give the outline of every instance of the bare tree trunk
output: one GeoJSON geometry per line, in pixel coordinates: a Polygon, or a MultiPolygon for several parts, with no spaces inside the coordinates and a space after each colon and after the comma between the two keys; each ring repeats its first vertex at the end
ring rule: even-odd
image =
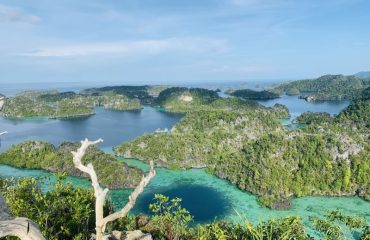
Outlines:
{"type": "Polygon", "coordinates": [[[91,145],[97,144],[102,142],[104,140],[100,139],[94,141],[90,141],[87,139],[83,140],[85,141],[81,141],[81,145],[79,149],[75,153],[75,151],[72,152],[73,156],[73,160],[75,167],[83,172],[87,173],[90,177],[94,191],[94,195],[96,200],[95,206],[96,218],[96,240],[103,240],[103,238],[106,226],[107,223],[126,216],[130,210],[134,207],[138,196],[142,193],[144,189],[155,175],[154,164],[152,160],[150,163],[150,170],[147,176],[143,176],[141,181],[137,187],[134,190],[129,197],[129,202],[119,211],[115,213],[111,214],[104,218],[103,209],[107,193],[108,193],[109,189],[102,189],[99,184],[97,176],[92,164],[83,165],[81,161],[86,152],[87,148],[91,145]]]}
{"type": "Polygon", "coordinates": [[[6,206],[5,201],[1,193],[0,194],[0,238],[8,236],[14,236],[19,238],[22,240],[45,240],[38,226],[30,220],[26,218],[12,218],[8,211],[6,206]]]}

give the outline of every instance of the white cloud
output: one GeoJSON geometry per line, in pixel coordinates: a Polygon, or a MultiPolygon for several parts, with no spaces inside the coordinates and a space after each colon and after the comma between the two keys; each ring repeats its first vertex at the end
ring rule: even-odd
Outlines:
{"type": "Polygon", "coordinates": [[[12,22],[24,22],[32,24],[36,24],[40,22],[41,20],[41,18],[35,15],[25,13],[19,9],[3,5],[0,5],[0,23],[1,21],[12,22]]]}
{"type": "Polygon", "coordinates": [[[128,41],[101,43],[89,43],[74,45],[62,45],[51,47],[41,48],[40,50],[36,50],[25,53],[19,54],[23,56],[42,57],[80,57],[94,55],[109,55],[126,56],[149,55],[158,54],[166,52],[197,52],[199,53],[212,51],[213,52],[221,52],[226,50],[227,46],[225,40],[197,38],[166,38],[168,39],[150,40],[128,41]]]}

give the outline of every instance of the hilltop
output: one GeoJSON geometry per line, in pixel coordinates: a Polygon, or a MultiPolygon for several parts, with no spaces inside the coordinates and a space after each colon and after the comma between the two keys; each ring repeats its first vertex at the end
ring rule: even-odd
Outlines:
{"type": "Polygon", "coordinates": [[[142,107],[138,99],[131,99],[126,96],[117,94],[112,92],[108,92],[93,94],[78,94],[74,92],[42,91],[43,92],[35,91],[26,91],[15,95],[17,96],[4,98],[3,102],[3,106],[0,112],[1,115],[8,117],[37,117],[60,118],[69,118],[87,116],[94,114],[94,107],[101,106],[107,109],[120,110],[120,111],[129,110],[140,110],[142,107]]]}
{"type": "Polygon", "coordinates": [[[304,98],[310,101],[323,100],[332,100],[353,99],[357,98],[361,93],[364,89],[370,86],[370,78],[363,79],[355,76],[333,75],[325,75],[316,79],[302,80],[295,81],[281,84],[275,87],[273,91],[280,94],[284,93],[288,95],[299,95],[304,98]]]}
{"type": "Polygon", "coordinates": [[[370,104],[369,100],[363,99],[352,103],[337,116],[333,117],[326,115],[306,115],[300,119],[308,123],[304,128],[293,130],[288,130],[281,125],[270,110],[262,108],[230,110],[218,109],[205,109],[189,111],[186,115],[170,132],[149,134],[137,138],[130,142],[124,143],[115,148],[115,153],[120,156],[139,159],[147,162],[155,158],[157,165],[172,168],[206,168],[208,172],[227,180],[239,188],[253,193],[259,196],[262,204],[274,208],[290,208],[290,198],[311,195],[350,196],[357,195],[370,200],[370,168],[369,164],[370,154],[370,143],[368,137],[370,133],[369,122],[370,104]]]}
{"type": "Polygon", "coordinates": [[[249,89],[238,89],[240,90],[236,90],[225,92],[233,96],[239,97],[244,99],[255,100],[265,100],[279,98],[279,94],[272,92],[264,90],[262,91],[256,91],[249,89]]]}
{"type": "Polygon", "coordinates": [[[369,78],[370,76],[370,71],[362,71],[355,74],[355,76],[359,78],[369,78]]]}
{"type": "MultiPolygon", "coordinates": [[[[60,172],[67,172],[69,176],[82,177],[89,177],[76,169],[73,163],[71,151],[74,151],[81,145],[77,143],[66,142],[57,147],[44,141],[27,141],[13,146],[5,152],[0,154],[0,163],[20,168],[37,169],[41,169],[57,173],[60,172]]],[[[102,184],[112,189],[127,188],[132,188],[136,186],[140,180],[143,173],[141,170],[131,167],[124,163],[119,161],[111,155],[106,153],[94,146],[90,146],[83,160],[84,163],[92,163],[102,184]]]]}

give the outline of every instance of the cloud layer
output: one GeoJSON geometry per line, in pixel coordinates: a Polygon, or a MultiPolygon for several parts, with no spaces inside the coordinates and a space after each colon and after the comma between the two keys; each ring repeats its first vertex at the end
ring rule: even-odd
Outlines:
{"type": "Polygon", "coordinates": [[[106,55],[124,56],[134,56],[141,55],[139,56],[153,55],[168,52],[184,52],[201,53],[210,51],[215,52],[221,52],[226,51],[227,47],[226,41],[216,39],[194,38],[166,38],[168,39],[149,40],[127,41],[96,43],[87,43],[75,45],[64,45],[42,48],[41,49],[19,54],[20,56],[41,57],[79,57],[95,55],[101,55],[108,56],[106,55]]]}
{"type": "Polygon", "coordinates": [[[25,13],[19,9],[3,5],[0,5],[0,23],[1,21],[12,22],[22,22],[26,23],[35,24],[39,23],[41,20],[41,18],[35,15],[25,13]]]}

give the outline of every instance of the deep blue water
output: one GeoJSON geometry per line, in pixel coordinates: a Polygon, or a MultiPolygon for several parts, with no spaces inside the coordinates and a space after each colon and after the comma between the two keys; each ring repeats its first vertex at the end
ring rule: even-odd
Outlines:
{"type": "Polygon", "coordinates": [[[181,206],[188,210],[194,217],[194,221],[198,223],[210,222],[217,216],[224,216],[228,211],[229,202],[222,193],[218,191],[214,188],[197,184],[186,184],[182,183],[170,185],[169,187],[157,188],[153,191],[146,192],[139,198],[135,207],[137,209],[141,212],[148,214],[150,213],[148,205],[155,202],[154,197],[155,194],[161,194],[170,197],[170,199],[174,198],[178,198],[182,199],[181,206]]]}
{"type": "MultiPolygon", "coordinates": [[[[304,208],[309,203],[323,211],[321,200],[329,205],[324,208],[333,208],[351,206],[347,213],[358,213],[362,208],[355,209],[350,203],[360,201],[353,198],[342,198],[338,199],[321,197],[314,201],[310,198],[304,198],[297,200],[296,208],[288,212],[271,211],[259,206],[254,196],[238,190],[227,182],[209,175],[200,170],[179,171],[179,172],[158,168],[157,175],[137,202],[134,212],[148,212],[148,204],[152,202],[155,193],[160,193],[172,197],[178,197],[183,199],[182,206],[189,210],[195,218],[195,222],[206,222],[211,221],[216,217],[235,216],[234,208],[243,213],[249,213],[248,217],[256,221],[263,217],[278,216],[288,214],[297,214],[301,216],[307,216],[314,213],[304,208]]],[[[78,141],[86,137],[90,139],[104,138],[104,142],[98,146],[109,152],[112,147],[146,133],[150,133],[159,128],[170,128],[179,121],[182,115],[168,113],[146,106],[142,111],[134,111],[122,112],[106,110],[102,108],[96,108],[96,115],[84,118],[63,120],[35,119],[19,120],[0,118],[0,132],[5,131],[10,132],[2,137],[0,151],[4,151],[12,145],[27,140],[45,140],[54,144],[59,144],[64,141],[78,141]]],[[[282,98],[259,102],[266,106],[271,106],[277,103],[286,105],[289,109],[293,118],[302,113],[308,111],[319,112],[324,111],[334,115],[348,105],[349,101],[309,103],[294,96],[283,96],[282,98]]],[[[47,174],[43,171],[16,169],[0,165],[0,176],[23,176],[47,174]]],[[[113,198],[120,203],[126,202],[130,190],[117,190],[112,192],[113,198]]],[[[10,86],[2,89],[0,83],[0,92],[10,95],[20,91],[18,87],[10,86]]],[[[55,87],[61,91],[72,90],[79,90],[89,86],[74,86],[66,87],[61,84],[61,88],[55,87]]],[[[40,90],[39,84],[33,88],[40,90]]]]}
{"type": "Polygon", "coordinates": [[[270,100],[258,101],[265,106],[270,107],[277,103],[287,106],[289,110],[292,117],[295,117],[301,114],[301,113],[309,111],[314,112],[326,112],[332,115],[338,114],[340,111],[349,105],[349,101],[345,100],[341,101],[326,101],[308,102],[303,99],[299,99],[298,96],[286,96],[286,95],[279,98],[270,100]]]}
{"type": "Polygon", "coordinates": [[[121,143],[135,138],[146,133],[150,133],[154,131],[158,128],[170,128],[182,117],[179,114],[167,113],[151,107],[144,107],[143,111],[129,111],[123,112],[106,110],[102,108],[95,108],[96,114],[92,116],[83,118],[63,120],[47,119],[10,119],[0,118],[0,132],[5,131],[10,132],[2,137],[0,152],[8,148],[13,144],[16,144],[26,140],[44,140],[54,144],[59,144],[65,141],[79,141],[85,138],[94,139],[102,138],[104,142],[98,146],[108,149],[121,143]]]}

